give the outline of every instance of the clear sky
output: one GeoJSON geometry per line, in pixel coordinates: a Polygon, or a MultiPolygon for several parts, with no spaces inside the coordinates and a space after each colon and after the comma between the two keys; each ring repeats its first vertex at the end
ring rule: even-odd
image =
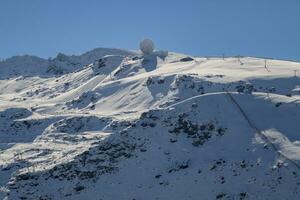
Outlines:
{"type": "Polygon", "coordinates": [[[158,49],[162,49],[196,55],[246,55],[300,60],[300,0],[0,0],[0,58],[6,58],[14,55],[31,54],[46,58],[53,57],[59,52],[70,54],[78,54],[97,47],[110,47],[128,49],[137,49],[140,40],[146,37],[152,38],[155,42],[158,49]]]}

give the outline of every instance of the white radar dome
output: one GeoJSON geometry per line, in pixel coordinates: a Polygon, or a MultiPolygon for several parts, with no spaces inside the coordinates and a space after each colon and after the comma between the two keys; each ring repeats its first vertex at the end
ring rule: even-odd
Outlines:
{"type": "Polygon", "coordinates": [[[154,48],[154,44],[152,40],[148,39],[144,39],[144,40],[140,42],[140,49],[143,53],[143,54],[147,55],[151,54],[154,50],[155,46],[154,48]]]}

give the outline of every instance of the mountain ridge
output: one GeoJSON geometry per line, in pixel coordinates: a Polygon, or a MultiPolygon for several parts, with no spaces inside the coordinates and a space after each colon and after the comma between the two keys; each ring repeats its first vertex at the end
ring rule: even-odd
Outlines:
{"type": "MultiPolygon", "coordinates": [[[[96,199],[191,199],[289,199],[297,199],[300,191],[300,172],[297,166],[300,162],[299,122],[300,116],[300,80],[297,73],[300,69],[300,63],[295,62],[247,57],[212,58],[191,56],[170,52],[157,52],[149,56],[144,56],[138,52],[97,49],[76,57],[61,55],[53,59],[55,66],[52,71],[27,71],[23,69],[16,74],[0,70],[0,198],[7,199],[96,199]]],[[[13,65],[7,65],[7,69],[13,70],[13,65]]]]}

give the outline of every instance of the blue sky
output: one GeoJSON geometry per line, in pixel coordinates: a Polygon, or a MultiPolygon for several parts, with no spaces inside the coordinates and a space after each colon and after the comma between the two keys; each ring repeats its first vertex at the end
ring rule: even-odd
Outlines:
{"type": "Polygon", "coordinates": [[[139,41],[146,37],[152,38],[155,42],[158,49],[163,49],[197,55],[246,55],[300,60],[300,0],[294,0],[0,0],[0,58],[6,58],[14,55],[31,54],[46,58],[53,57],[59,52],[63,52],[67,54],[78,54],[97,47],[111,47],[127,49],[137,49],[139,41]]]}

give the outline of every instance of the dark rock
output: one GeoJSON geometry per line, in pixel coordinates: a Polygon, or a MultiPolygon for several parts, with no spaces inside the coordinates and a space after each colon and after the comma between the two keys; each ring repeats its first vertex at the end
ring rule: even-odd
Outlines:
{"type": "Polygon", "coordinates": [[[159,174],[155,176],[156,179],[160,178],[162,175],[159,174]]]}
{"type": "Polygon", "coordinates": [[[77,186],[73,189],[78,192],[84,190],[86,188],[83,186],[77,186]]]}
{"type": "Polygon", "coordinates": [[[182,62],[184,62],[193,61],[194,59],[190,57],[185,57],[179,60],[182,62]]]}
{"type": "Polygon", "coordinates": [[[170,142],[173,143],[177,142],[177,139],[175,138],[170,138],[170,142]]]}
{"type": "Polygon", "coordinates": [[[220,193],[216,195],[216,199],[221,199],[227,195],[224,193],[220,193]]]}

